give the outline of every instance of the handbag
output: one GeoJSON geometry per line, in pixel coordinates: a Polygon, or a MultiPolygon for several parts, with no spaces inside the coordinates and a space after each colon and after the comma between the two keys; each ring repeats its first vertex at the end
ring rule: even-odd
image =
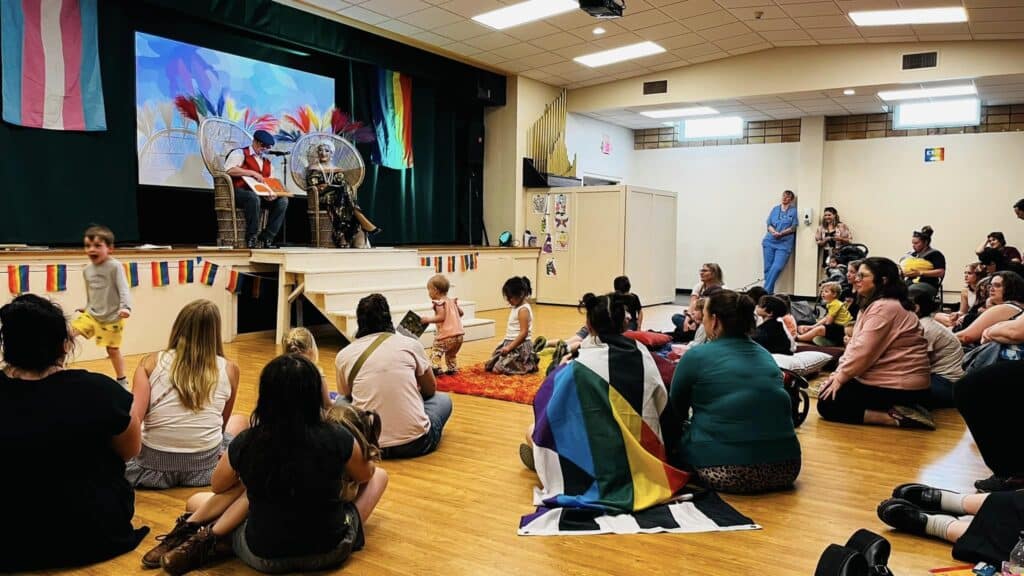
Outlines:
{"type": "Polygon", "coordinates": [[[788,369],[782,369],[784,387],[791,400],[792,408],[792,415],[794,427],[799,427],[806,419],[809,412],[810,405],[808,392],[809,384],[807,380],[798,374],[788,369]]]}

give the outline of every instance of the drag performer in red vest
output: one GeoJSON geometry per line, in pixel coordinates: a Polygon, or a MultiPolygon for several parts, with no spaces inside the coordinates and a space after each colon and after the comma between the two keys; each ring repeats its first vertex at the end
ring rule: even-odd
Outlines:
{"type": "Polygon", "coordinates": [[[272,167],[270,159],[264,156],[265,152],[274,146],[274,138],[268,131],[258,130],[254,133],[252,144],[248,147],[232,150],[228,155],[225,162],[225,171],[233,180],[234,194],[236,207],[244,212],[246,223],[246,244],[248,248],[276,248],[274,241],[284,221],[289,198],[272,195],[261,199],[266,202],[270,209],[267,225],[263,231],[259,232],[259,224],[261,197],[249,188],[241,177],[246,176],[261,182],[272,176],[272,167]]]}

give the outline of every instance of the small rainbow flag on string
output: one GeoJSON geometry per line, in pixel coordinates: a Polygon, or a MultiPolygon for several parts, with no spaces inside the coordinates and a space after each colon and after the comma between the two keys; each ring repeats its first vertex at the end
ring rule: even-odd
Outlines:
{"type": "Polygon", "coordinates": [[[214,283],[218,268],[218,266],[209,261],[205,261],[203,267],[200,277],[200,282],[208,286],[212,286],[214,283]]]}
{"type": "Polygon", "coordinates": [[[238,272],[234,270],[229,271],[228,281],[225,287],[226,290],[232,293],[237,293],[240,287],[240,277],[238,272]]]}
{"type": "Polygon", "coordinates": [[[155,287],[161,287],[169,285],[169,263],[165,261],[160,262],[152,262],[151,267],[152,285],[155,287]]]}
{"type": "Polygon", "coordinates": [[[7,268],[9,292],[13,295],[17,295],[25,293],[29,291],[29,265],[8,265],[7,268]]]}
{"type": "Polygon", "coordinates": [[[441,257],[435,257],[434,260],[434,265],[435,271],[436,273],[440,273],[442,272],[443,262],[443,258],[441,257]]]}
{"type": "Polygon", "coordinates": [[[258,276],[252,276],[251,295],[252,299],[259,299],[261,292],[261,285],[262,279],[258,276]]]}
{"type": "Polygon", "coordinates": [[[194,261],[190,259],[191,260],[182,260],[178,262],[178,284],[194,283],[194,261]]]}
{"type": "Polygon", "coordinates": [[[431,261],[429,257],[421,257],[420,259],[421,267],[431,266],[431,261]]]}
{"type": "Polygon", "coordinates": [[[138,263],[133,262],[131,263],[123,263],[123,267],[125,272],[126,280],[130,287],[135,287],[139,286],[138,263]]]}
{"type": "Polygon", "coordinates": [[[456,256],[450,256],[446,259],[448,260],[447,264],[447,272],[451,273],[455,272],[456,260],[456,256]]]}
{"type": "Polygon", "coordinates": [[[46,266],[47,279],[46,282],[46,292],[59,292],[66,291],[67,287],[67,266],[63,264],[51,264],[46,266]]]}

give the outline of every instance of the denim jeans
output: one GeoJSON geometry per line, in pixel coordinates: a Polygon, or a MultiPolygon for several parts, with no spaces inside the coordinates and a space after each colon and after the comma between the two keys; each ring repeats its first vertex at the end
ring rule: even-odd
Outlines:
{"type": "Polygon", "coordinates": [[[245,236],[247,240],[255,238],[259,232],[260,210],[262,201],[269,203],[270,211],[267,226],[262,235],[264,240],[271,241],[276,237],[283,223],[289,201],[288,197],[279,197],[273,200],[264,200],[251,190],[235,188],[234,192],[236,208],[241,209],[245,215],[246,225],[245,236]]]}
{"type": "MultiPolygon", "coordinates": [[[[451,415],[453,408],[451,397],[447,394],[442,392],[436,392],[433,396],[424,400],[424,410],[431,424],[430,430],[422,436],[407,443],[382,449],[382,457],[385,459],[412,458],[428,454],[436,450],[440,442],[444,427],[451,415]]],[[[350,403],[344,396],[338,396],[335,402],[337,404],[350,403]]]]}
{"type": "Polygon", "coordinates": [[[359,513],[353,504],[347,503],[345,511],[346,521],[348,528],[344,536],[334,549],[320,553],[279,558],[264,558],[256,555],[249,547],[245,534],[247,522],[243,522],[231,535],[233,552],[244,563],[255,570],[265,573],[285,573],[328,570],[341,564],[355,551],[362,549],[365,541],[359,513]]]}

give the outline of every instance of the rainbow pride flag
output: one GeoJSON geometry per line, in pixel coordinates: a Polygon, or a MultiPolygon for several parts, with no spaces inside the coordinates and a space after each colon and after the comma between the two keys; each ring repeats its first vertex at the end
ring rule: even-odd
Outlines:
{"type": "Polygon", "coordinates": [[[29,283],[29,265],[7,265],[7,271],[9,292],[13,295],[17,295],[29,292],[30,288],[29,283]]]}
{"type": "Polygon", "coordinates": [[[225,287],[226,291],[233,293],[237,293],[241,286],[241,279],[239,274],[236,270],[231,270],[228,277],[228,281],[225,287]]]}
{"type": "Polygon", "coordinates": [[[372,155],[373,162],[387,167],[400,170],[413,167],[412,127],[412,80],[409,76],[389,70],[378,68],[377,73],[377,90],[372,102],[372,112],[374,128],[376,135],[376,146],[372,155]]]}
{"type": "Polygon", "coordinates": [[[207,260],[204,263],[200,278],[200,282],[208,286],[212,286],[214,283],[218,268],[218,266],[207,260]]]}
{"type": "Polygon", "coordinates": [[[190,259],[191,260],[182,260],[178,262],[178,284],[194,283],[194,261],[190,259]]]}
{"type": "Polygon", "coordinates": [[[169,285],[169,263],[165,261],[160,262],[151,262],[151,269],[152,285],[155,287],[161,287],[169,285]]]}
{"type": "Polygon", "coordinates": [[[124,269],[127,283],[131,287],[135,287],[139,286],[139,282],[138,263],[134,262],[130,263],[123,263],[122,265],[124,269]]]}
{"type": "Polygon", "coordinates": [[[46,292],[59,292],[66,291],[67,287],[67,266],[63,264],[51,264],[46,266],[46,292]]]}

